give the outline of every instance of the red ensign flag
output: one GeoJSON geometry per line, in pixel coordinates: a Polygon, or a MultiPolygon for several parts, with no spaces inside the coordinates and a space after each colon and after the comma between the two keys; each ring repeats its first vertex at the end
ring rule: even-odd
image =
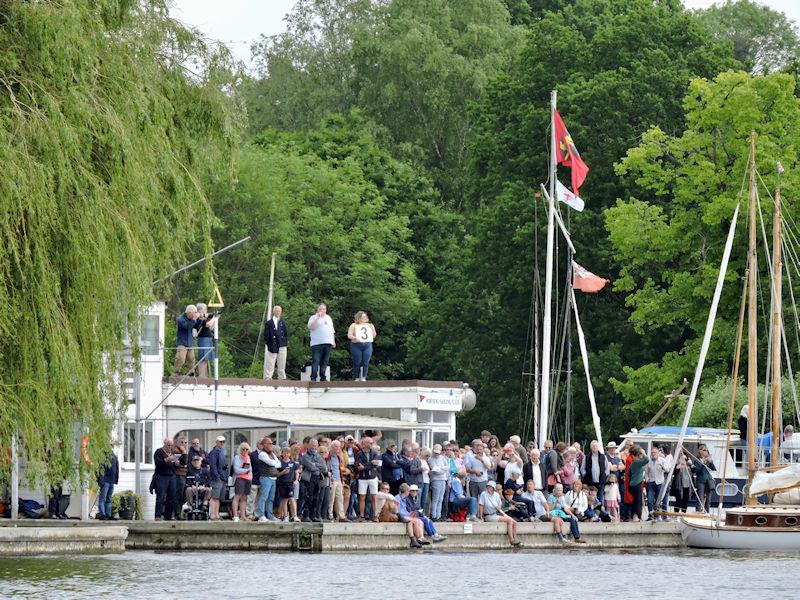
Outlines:
{"type": "Polygon", "coordinates": [[[571,182],[574,194],[579,195],[579,188],[585,179],[589,169],[581,158],[579,153],[558,111],[554,109],[554,124],[556,140],[556,155],[557,163],[562,164],[571,168],[571,182]]]}
{"type": "Polygon", "coordinates": [[[572,260],[573,274],[573,288],[588,293],[596,293],[603,289],[609,281],[592,273],[572,260]]]}

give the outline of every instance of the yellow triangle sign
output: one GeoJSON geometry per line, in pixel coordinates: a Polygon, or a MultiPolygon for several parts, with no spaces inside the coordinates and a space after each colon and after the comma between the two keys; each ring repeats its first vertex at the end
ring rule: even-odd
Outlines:
{"type": "Polygon", "coordinates": [[[224,302],[221,296],[218,286],[215,285],[214,296],[208,303],[208,307],[215,308],[220,308],[224,307],[224,302]]]}

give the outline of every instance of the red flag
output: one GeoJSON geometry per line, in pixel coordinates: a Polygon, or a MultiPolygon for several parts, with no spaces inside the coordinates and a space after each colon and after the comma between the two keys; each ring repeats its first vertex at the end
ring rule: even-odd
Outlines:
{"type": "Polygon", "coordinates": [[[609,280],[600,277],[590,272],[572,260],[573,274],[573,288],[588,293],[596,293],[603,289],[609,280]]]}
{"type": "Polygon", "coordinates": [[[554,109],[554,125],[556,140],[556,157],[557,163],[562,164],[571,168],[571,182],[574,193],[579,196],[579,188],[585,179],[589,169],[581,158],[567,129],[558,111],[554,109]]]}

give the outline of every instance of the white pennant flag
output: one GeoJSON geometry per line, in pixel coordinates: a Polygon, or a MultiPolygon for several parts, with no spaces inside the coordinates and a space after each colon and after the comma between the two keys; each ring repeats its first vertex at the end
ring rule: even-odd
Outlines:
{"type": "Polygon", "coordinates": [[[565,203],[578,212],[582,212],[584,208],[584,201],[573,192],[564,186],[560,181],[556,180],[556,198],[560,201],[565,203]]]}

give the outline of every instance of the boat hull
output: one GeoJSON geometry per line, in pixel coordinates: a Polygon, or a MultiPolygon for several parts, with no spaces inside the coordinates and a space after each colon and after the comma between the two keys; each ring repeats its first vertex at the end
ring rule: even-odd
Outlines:
{"type": "Polygon", "coordinates": [[[695,517],[681,517],[683,541],[687,546],[695,548],[749,550],[784,552],[800,552],[800,528],[758,528],[733,526],[722,523],[718,525],[715,519],[701,516],[695,517]]]}

